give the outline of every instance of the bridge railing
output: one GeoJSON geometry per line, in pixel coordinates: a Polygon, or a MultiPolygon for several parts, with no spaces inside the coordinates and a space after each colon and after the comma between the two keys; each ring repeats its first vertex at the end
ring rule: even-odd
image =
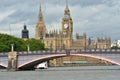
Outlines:
{"type": "Polygon", "coordinates": [[[66,50],[43,50],[39,51],[32,51],[26,52],[28,51],[21,52],[17,52],[19,56],[20,55],[35,55],[38,54],[43,55],[47,54],[45,55],[50,54],[66,54],[66,50]]]}
{"type": "Polygon", "coordinates": [[[79,50],[71,50],[70,53],[94,53],[92,54],[97,53],[120,53],[120,49],[89,49],[83,50],[85,49],[81,49],[79,50]]]}
{"type": "Polygon", "coordinates": [[[120,53],[120,49],[87,49],[85,50],[81,49],[77,50],[73,49],[75,50],[46,50],[36,51],[32,51],[26,52],[28,51],[21,52],[17,52],[19,56],[20,55],[35,55],[40,54],[41,55],[54,54],[75,54],[78,53],[76,54],[81,53],[85,53],[83,54],[87,53],[91,54],[102,53],[120,53]]]}
{"type": "Polygon", "coordinates": [[[0,57],[8,56],[8,52],[3,52],[5,53],[0,53],[0,57]]]}
{"type": "MultiPolygon", "coordinates": [[[[78,53],[76,54],[80,53],[78,54],[82,53],[80,54],[85,53],[83,54],[87,53],[91,54],[102,53],[117,53],[115,54],[119,53],[120,55],[120,49],[85,49],[87,50],[82,49],[76,50],[77,49],[71,50],[65,49],[67,50],[46,50],[32,51],[27,52],[29,51],[27,51],[17,52],[18,55],[36,55],[40,54],[41,55],[54,54],[75,54],[78,53]]],[[[8,52],[4,52],[6,53],[0,53],[0,56],[7,56],[8,54],[8,52]]]]}

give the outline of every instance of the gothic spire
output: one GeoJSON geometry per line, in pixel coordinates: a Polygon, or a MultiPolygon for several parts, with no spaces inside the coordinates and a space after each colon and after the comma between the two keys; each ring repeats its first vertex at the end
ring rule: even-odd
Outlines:
{"type": "Polygon", "coordinates": [[[41,3],[40,1],[40,5],[39,12],[38,21],[43,21],[43,17],[42,12],[41,3]]]}
{"type": "Polygon", "coordinates": [[[44,18],[42,13],[41,2],[39,6],[38,21],[36,26],[36,30],[35,28],[36,32],[35,36],[36,34],[36,39],[41,39],[42,41],[43,37],[44,36],[45,36],[47,30],[46,29],[45,23],[44,22],[44,18]]]}
{"type": "Polygon", "coordinates": [[[42,13],[41,6],[41,0],[40,1],[40,10],[42,13]]]}
{"type": "Polygon", "coordinates": [[[68,0],[66,0],[66,9],[64,10],[69,10],[68,5],[68,0]]]}

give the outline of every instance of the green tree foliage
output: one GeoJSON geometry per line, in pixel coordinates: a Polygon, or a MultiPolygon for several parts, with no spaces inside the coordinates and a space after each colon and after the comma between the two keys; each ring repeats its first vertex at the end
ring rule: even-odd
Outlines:
{"type": "Polygon", "coordinates": [[[40,43],[40,40],[30,39],[31,40],[26,40],[25,43],[26,47],[28,44],[30,47],[31,52],[32,51],[37,50],[44,50],[45,48],[44,49],[44,45],[41,41],[40,43]]]}
{"type": "Polygon", "coordinates": [[[14,44],[14,50],[17,51],[27,51],[27,45],[31,46],[30,47],[31,52],[32,51],[37,50],[44,50],[45,48],[44,49],[44,45],[41,41],[40,43],[40,40],[37,40],[33,39],[27,40],[25,41],[19,38],[16,38],[16,37],[5,34],[0,34],[0,52],[7,52],[11,51],[11,44],[14,44]]]}
{"type": "Polygon", "coordinates": [[[111,47],[111,49],[120,49],[120,47],[116,46],[112,46],[114,47],[111,47]]]}

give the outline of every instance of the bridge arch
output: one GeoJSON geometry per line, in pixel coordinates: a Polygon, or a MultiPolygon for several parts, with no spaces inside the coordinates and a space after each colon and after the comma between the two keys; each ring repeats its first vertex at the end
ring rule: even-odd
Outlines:
{"type": "Polygon", "coordinates": [[[0,68],[7,68],[7,66],[2,64],[0,64],[0,68]]]}
{"type": "Polygon", "coordinates": [[[94,58],[99,59],[110,62],[111,63],[118,65],[120,65],[120,63],[106,58],[100,57],[95,55],[87,54],[69,54],[72,56],[81,56],[94,58]]]}
{"type": "Polygon", "coordinates": [[[52,58],[59,57],[63,57],[67,55],[65,54],[54,54],[52,55],[48,55],[41,57],[36,58],[22,64],[18,65],[18,69],[27,69],[28,68],[29,70],[28,66],[31,65],[29,66],[34,65],[40,64],[39,63],[52,58]]]}
{"type": "MultiPolygon", "coordinates": [[[[18,65],[18,69],[27,69],[29,65],[30,66],[37,65],[37,64],[46,60],[48,60],[52,58],[61,57],[67,56],[67,54],[56,54],[50,55],[52,54],[48,55],[44,55],[46,56],[36,58],[26,62],[22,64],[18,65]]],[[[97,59],[100,59],[114,64],[119,65],[120,65],[120,63],[118,62],[116,62],[112,60],[105,58],[94,55],[88,54],[68,54],[71,56],[78,56],[89,57],[97,59]]]]}

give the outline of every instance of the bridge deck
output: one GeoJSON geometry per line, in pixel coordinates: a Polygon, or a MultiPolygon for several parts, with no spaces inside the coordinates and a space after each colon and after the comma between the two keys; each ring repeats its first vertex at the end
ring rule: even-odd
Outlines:
{"type": "MultiPolygon", "coordinates": [[[[120,64],[120,49],[116,50],[106,49],[107,50],[94,49],[92,50],[62,50],[48,51],[35,51],[25,52],[27,51],[23,52],[17,52],[18,56],[18,65],[26,63],[28,61],[35,59],[39,57],[42,57],[52,55],[66,54],[67,55],[77,55],[92,57],[102,59],[107,60],[111,61],[110,60],[119,64],[120,64]]],[[[0,53],[0,65],[7,66],[8,64],[8,53],[0,53]]]]}

